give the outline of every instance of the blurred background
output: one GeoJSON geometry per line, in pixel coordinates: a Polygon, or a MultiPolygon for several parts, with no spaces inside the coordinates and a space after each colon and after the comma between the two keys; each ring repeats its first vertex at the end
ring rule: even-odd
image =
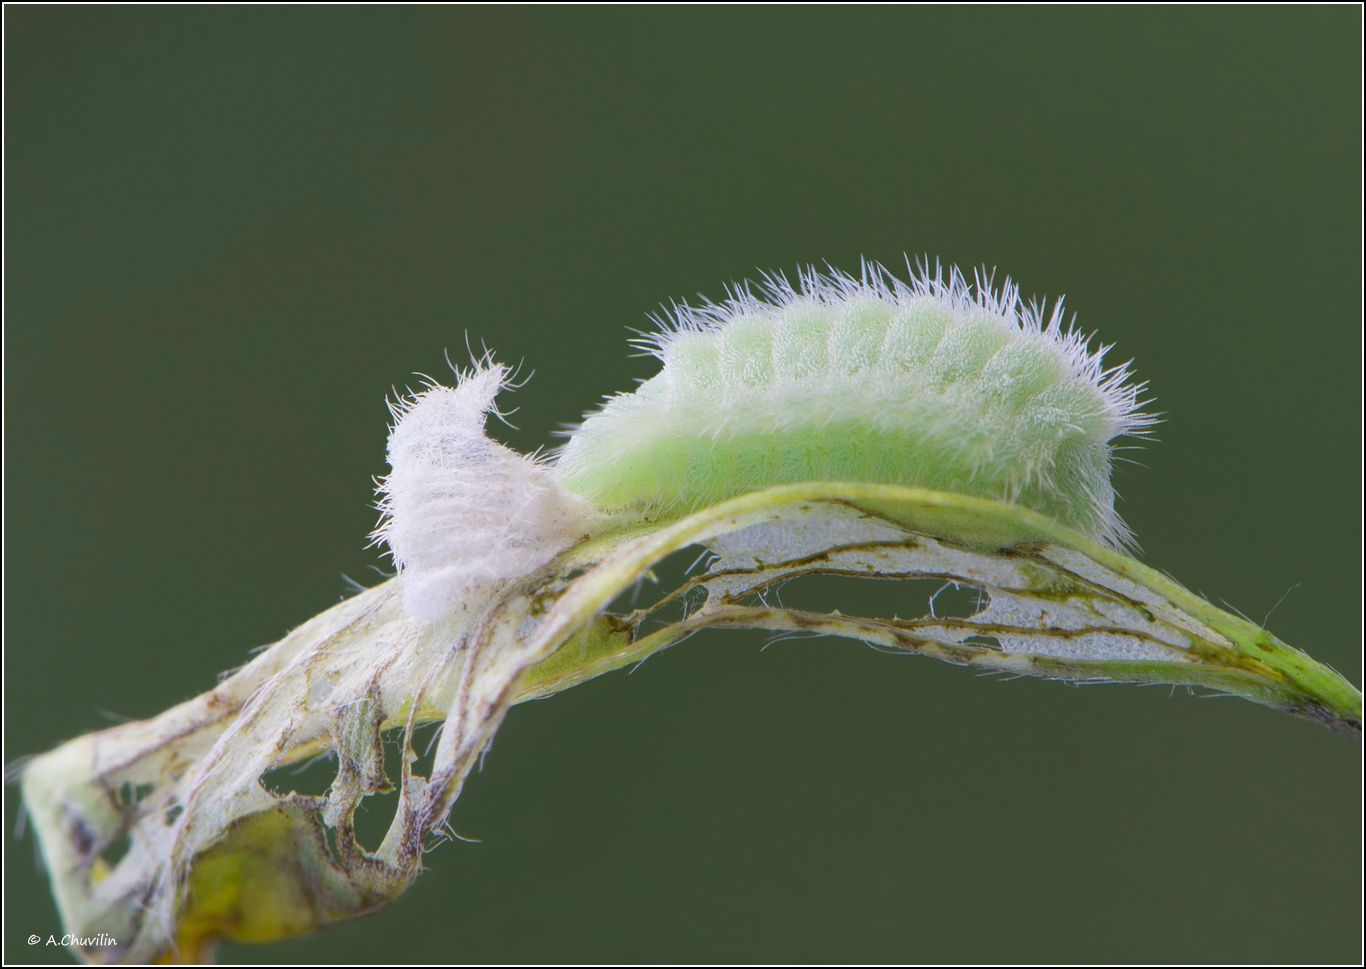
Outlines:
{"type": "MultiPolygon", "coordinates": [[[[625,343],[659,305],[765,269],[922,253],[1011,273],[1028,293],[1059,295],[1150,382],[1167,423],[1116,480],[1147,562],[1261,621],[1282,637],[1361,682],[1360,11],[1354,8],[683,8],[663,9],[23,8],[6,10],[5,715],[7,762],[124,717],[144,718],[214,685],[216,675],[344,595],[344,575],[373,583],[371,476],[384,471],[385,393],[482,341],[534,373],[505,442],[532,450],[606,394],[653,372],[625,343]]],[[[391,909],[290,943],[219,950],[229,961],[684,962],[1353,962],[1361,959],[1361,747],[1319,728],[1239,701],[1197,699],[1179,691],[988,680],[926,660],[888,657],[853,643],[713,632],[624,673],[513,711],[452,818],[467,838],[428,855],[429,872],[391,909]]],[[[67,959],[24,938],[61,931],[28,836],[6,846],[5,959],[67,959]]]]}

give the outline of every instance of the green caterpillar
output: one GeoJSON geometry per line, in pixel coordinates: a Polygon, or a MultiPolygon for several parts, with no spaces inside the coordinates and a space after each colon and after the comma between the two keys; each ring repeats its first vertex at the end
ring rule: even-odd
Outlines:
{"type": "Polygon", "coordinates": [[[839,480],[903,484],[1023,504],[1113,546],[1129,545],[1130,535],[1115,512],[1110,473],[1114,438],[1146,431],[1155,418],[1141,410],[1144,385],[1131,382],[1128,364],[1106,368],[1101,360],[1109,348],[1089,349],[1087,337],[1064,321],[1063,304],[1024,303],[1010,279],[997,289],[980,273],[971,284],[959,270],[921,265],[906,282],[867,262],[859,276],[804,271],[795,286],[773,274],[758,287],[733,287],[725,302],[676,309],[642,345],[662,362],[662,370],[633,392],[613,396],[575,428],[552,470],[563,488],[604,510],[658,517],[682,514],[763,486],[804,481],[839,480]]]}

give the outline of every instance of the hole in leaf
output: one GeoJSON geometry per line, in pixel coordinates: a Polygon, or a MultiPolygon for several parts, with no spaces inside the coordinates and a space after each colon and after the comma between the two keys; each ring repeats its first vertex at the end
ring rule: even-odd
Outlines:
{"type": "Polygon", "coordinates": [[[943,619],[968,619],[975,615],[987,604],[988,598],[984,591],[972,585],[947,583],[940,579],[891,579],[873,575],[856,577],[843,575],[811,574],[784,580],[755,594],[747,601],[822,613],[839,612],[845,615],[881,618],[915,619],[932,616],[943,619]]]}
{"type": "MultiPolygon", "coordinates": [[[[365,796],[357,806],[353,819],[356,841],[364,850],[373,853],[379,849],[397,814],[400,802],[399,786],[402,782],[404,728],[396,728],[385,732],[382,737],[384,750],[384,774],[394,786],[393,790],[376,792],[365,796]]],[[[426,773],[430,773],[435,744],[433,743],[436,724],[415,727],[413,749],[419,756],[419,762],[414,765],[415,770],[423,759],[427,760],[426,773]],[[433,752],[427,753],[429,746],[433,752]]]]}
{"type": "Polygon", "coordinates": [[[131,781],[125,781],[119,788],[119,799],[121,806],[130,807],[136,805],[154,791],[154,785],[150,783],[135,784],[131,781]]]}
{"type": "Polygon", "coordinates": [[[335,752],[328,750],[308,760],[271,769],[262,776],[261,782],[273,795],[284,796],[292,792],[309,796],[322,796],[328,794],[337,772],[335,752]]]}
{"type": "Polygon", "coordinates": [[[116,867],[119,863],[128,853],[131,848],[132,842],[132,835],[125,835],[115,839],[100,852],[99,859],[111,870],[116,867]]]}
{"type": "Polygon", "coordinates": [[[994,636],[984,635],[972,635],[967,637],[962,641],[964,645],[983,647],[998,652],[1004,651],[998,638],[994,636]]]}
{"type": "MultiPolygon", "coordinates": [[[[713,553],[700,546],[691,546],[673,553],[654,565],[648,572],[620,594],[610,605],[607,611],[619,615],[626,615],[636,610],[644,610],[663,599],[690,579],[704,573],[713,553]]],[[[699,587],[676,597],[651,614],[640,630],[645,633],[665,625],[678,621],[705,602],[706,591],[699,587]]]]}

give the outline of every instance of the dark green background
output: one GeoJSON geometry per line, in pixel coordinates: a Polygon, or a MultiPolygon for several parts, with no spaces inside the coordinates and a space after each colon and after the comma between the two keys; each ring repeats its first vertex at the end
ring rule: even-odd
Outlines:
{"type": "MultiPolygon", "coordinates": [[[[1150,380],[1168,423],[1117,482],[1147,561],[1259,619],[1296,583],[1270,628],[1360,681],[1360,11],[1336,9],[278,9],[26,8],[6,10],[6,752],[11,760],[108,723],[102,711],[143,718],[187,697],[343,593],[342,573],[370,581],[371,475],[382,471],[386,391],[480,339],[535,371],[507,441],[531,449],[606,393],[652,371],[625,343],[657,305],[766,268],[924,252],[1013,274],[1028,292],[1059,293],[1150,380]]],[[[416,887],[386,912],[275,947],[223,947],[225,961],[1350,961],[1360,959],[1360,746],[1250,704],[1144,689],[1001,682],[832,640],[787,642],[760,653],[763,637],[711,633],[640,668],[513,712],[454,814],[456,829],[483,842],[440,848],[416,887]]],[[[6,850],[5,958],[64,959],[23,939],[59,930],[27,840],[6,850]]]]}

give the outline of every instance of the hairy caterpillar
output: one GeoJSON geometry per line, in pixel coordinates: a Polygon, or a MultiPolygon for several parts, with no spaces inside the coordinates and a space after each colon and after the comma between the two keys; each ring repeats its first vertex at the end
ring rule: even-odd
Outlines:
{"type": "Polygon", "coordinates": [[[959,270],[922,267],[906,283],[868,262],[859,277],[806,270],[794,288],[782,275],[767,275],[761,287],[733,286],[724,303],[676,307],[659,331],[639,342],[664,365],[635,391],[614,396],[573,431],[553,470],[563,487],[608,511],[632,510],[651,516],[678,514],[766,485],[825,479],[911,485],[1021,503],[1114,546],[1129,543],[1129,533],[1116,514],[1110,472],[1113,438],[1144,431],[1154,420],[1139,409],[1143,385],[1131,384],[1128,364],[1106,368],[1101,361],[1108,347],[1090,350],[1086,336],[1064,322],[1063,304],[1024,303],[1009,278],[997,291],[981,274],[970,284],[959,270]]]}
{"type": "Polygon", "coordinates": [[[1010,279],[997,290],[980,273],[972,284],[957,270],[922,267],[905,282],[866,262],[860,276],[806,270],[793,287],[782,275],[766,275],[761,287],[733,286],[726,301],[681,307],[639,343],[662,362],[662,370],[633,392],[614,395],[576,427],[553,460],[523,456],[487,438],[483,425],[509,372],[484,358],[451,389],[430,382],[421,393],[394,404],[388,456],[392,471],[380,484],[382,519],[374,538],[387,544],[400,571],[410,612],[430,621],[451,613],[473,589],[528,573],[586,533],[601,513],[622,513],[654,518],[679,515],[763,486],[821,480],[903,484],[1021,503],[1113,546],[1129,543],[1129,533],[1115,512],[1110,470],[1114,437],[1143,432],[1153,421],[1137,400],[1144,385],[1131,383],[1128,364],[1107,368],[1084,334],[1064,322],[1063,304],[1024,303],[1010,279]]]}

